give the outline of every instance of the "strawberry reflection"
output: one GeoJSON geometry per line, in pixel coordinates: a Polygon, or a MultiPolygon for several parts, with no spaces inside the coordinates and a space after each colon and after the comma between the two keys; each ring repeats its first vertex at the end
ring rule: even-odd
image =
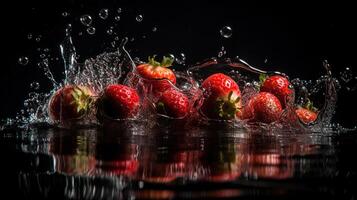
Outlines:
{"type": "Polygon", "coordinates": [[[59,132],[56,136],[54,136],[50,142],[49,152],[54,155],[55,169],[57,172],[64,173],[70,175],[77,175],[90,174],[94,170],[96,162],[94,155],[96,134],[95,130],[64,130],[59,132]]]}
{"type": "Polygon", "coordinates": [[[151,147],[146,152],[143,157],[144,163],[143,167],[142,167],[139,179],[141,179],[147,182],[151,182],[164,183],[171,182],[180,177],[185,177],[194,169],[193,166],[198,165],[201,154],[199,150],[195,148],[189,140],[192,140],[192,138],[188,138],[184,133],[176,134],[178,133],[170,132],[172,133],[164,134],[166,133],[155,135],[155,145],[151,147]]]}
{"type": "Polygon", "coordinates": [[[96,170],[96,174],[122,175],[127,177],[131,177],[135,176],[137,171],[139,167],[139,162],[138,158],[139,154],[139,142],[135,140],[134,135],[135,131],[129,128],[125,129],[124,130],[122,122],[111,122],[106,124],[107,126],[103,127],[101,134],[99,134],[97,138],[96,155],[97,163],[96,170]]]}

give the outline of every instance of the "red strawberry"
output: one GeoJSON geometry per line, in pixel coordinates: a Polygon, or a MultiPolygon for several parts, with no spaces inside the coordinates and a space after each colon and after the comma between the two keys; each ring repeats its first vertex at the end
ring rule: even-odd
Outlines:
{"type": "Polygon", "coordinates": [[[271,76],[264,80],[262,81],[264,81],[260,89],[261,92],[268,92],[274,95],[279,99],[281,104],[284,109],[286,106],[287,97],[293,93],[293,90],[289,88],[290,83],[287,78],[284,77],[279,75],[273,75],[275,76],[271,76]]]}
{"type": "Polygon", "coordinates": [[[298,106],[298,107],[295,111],[295,112],[299,118],[302,122],[307,124],[310,123],[314,122],[317,118],[317,112],[318,112],[317,108],[314,107],[312,102],[308,99],[307,103],[303,106],[305,107],[298,106]]]}
{"type": "Polygon", "coordinates": [[[149,63],[138,65],[136,69],[136,70],[139,75],[147,80],[143,81],[148,85],[151,85],[154,93],[162,92],[166,90],[167,88],[171,87],[170,83],[168,82],[169,80],[172,84],[176,84],[176,77],[173,71],[167,67],[171,66],[173,62],[173,59],[168,57],[163,57],[163,59],[161,63],[155,61],[155,56],[151,58],[149,57],[149,63]]]}
{"type": "Polygon", "coordinates": [[[202,82],[202,87],[205,91],[208,96],[204,100],[203,104],[201,108],[202,113],[208,117],[214,119],[234,119],[236,116],[240,118],[241,112],[239,109],[241,108],[241,93],[238,85],[233,79],[228,76],[221,73],[217,73],[210,76],[202,82]]]}
{"type": "Polygon", "coordinates": [[[89,88],[84,86],[66,85],[55,92],[50,99],[49,103],[48,108],[49,117],[54,121],[65,121],[73,119],[78,119],[84,116],[89,110],[93,102],[93,92],[89,88]]]}
{"type": "Polygon", "coordinates": [[[190,104],[189,100],[187,96],[181,92],[176,90],[176,89],[171,88],[171,89],[166,90],[159,99],[157,104],[156,104],[158,112],[165,115],[175,118],[184,118],[189,112],[190,108],[190,104]]]}
{"type": "Polygon", "coordinates": [[[104,91],[102,96],[98,99],[98,110],[97,117],[101,118],[101,117],[105,116],[109,117],[113,119],[120,119],[131,118],[135,117],[138,113],[140,105],[139,95],[136,90],[127,86],[118,84],[113,84],[106,87],[104,91]]]}
{"type": "Polygon", "coordinates": [[[252,97],[248,102],[246,106],[244,106],[243,113],[243,118],[246,119],[250,119],[251,121],[258,122],[270,123],[275,121],[278,120],[282,112],[282,107],[280,102],[278,98],[273,95],[273,94],[265,92],[260,92],[252,97]]]}

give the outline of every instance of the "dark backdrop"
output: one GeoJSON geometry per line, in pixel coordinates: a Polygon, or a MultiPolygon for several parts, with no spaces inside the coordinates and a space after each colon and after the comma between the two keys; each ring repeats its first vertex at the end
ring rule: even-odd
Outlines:
{"type": "MultiPolygon", "coordinates": [[[[340,1],[332,3],[325,2],[314,5],[310,2],[294,1],[267,3],[249,1],[217,1],[213,3],[194,1],[168,1],[155,3],[147,1],[101,1],[87,0],[39,1],[22,1],[14,0],[8,5],[2,5],[2,35],[2,60],[0,78],[1,95],[0,114],[1,119],[13,115],[19,110],[28,91],[30,82],[37,80],[42,84],[41,90],[48,90],[50,84],[43,77],[42,72],[36,69],[35,65],[38,54],[35,48],[42,47],[49,47],[55,50],[63,36],[64,25],[74,19],[78,24],[78,16],[87,13],[96,17],[95,21],[98,35],[105,30],[100,28],[104,23],[99,21],[97,13],[100,8],[109,8],[112,14],[119,7],[123,8],[122,19],[119,25],[120,35],[130,35],[138,38],[145,35],[145,40],[138,39],[128,46],[134,55],[144,57],[154,54],[177,53],[184,52],[187,57],[187,63],[194,63],[208,57],[216,56],[221,46],[225,46],[229,55],[238,55],[253,64],[262,68],[282,71],[293,77],[300,77],[306,79],[315,79],[323,74],[322,61],[327,58],[334,67],[335,76],[346,67],[350,67],[355,71],[356,18],[353,4],[340,1]],[[219,31],[225,25],[231,26],[234,34],[228,40],[220,36],[219,31]],[[17,58],[27,54],[30,58],[30,63],[24,67],[17,64],[17,58]],[[26,38],[28,33],[43,34],[40,44],[26,38]],[[135,22],[136,14],[143,14],[144,20],[140,23],[135,22]],[[70,17],[65,18],[60,15],[65,11],[70,12],[70,17]],[[157,26],[158,31],[153,34],[151,30],[153,26],[157,26]],[[264,64],[265,57],[269,61],[264,64]]],[[[341,90],[336,118],[348,125],[355,125],[357,121],[355,101],[356,97],[356,91],[352,92],[341,90]]],[[[86,35],[85,39],[75,40],[76,46],[83,58],[95,55],[103,50],[103,37],[96,37],[86,35]]],[[[56,74],[60,74],[62,65],[52,66],[56,74]]]]}

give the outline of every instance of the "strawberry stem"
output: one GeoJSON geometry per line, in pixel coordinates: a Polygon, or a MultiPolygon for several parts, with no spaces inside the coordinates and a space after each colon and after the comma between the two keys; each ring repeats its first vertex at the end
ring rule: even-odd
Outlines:
{"type": "Polygon", "coordinates": [[[163,58],[161,62],[161,63],[155,60],[156,55],[153,55],[151,58],[149,55],[148,60],[148,64],[149,64],[155,67],[159,66],[164,67],[168,67],[172,66],[173,62],[174,62],[174,58],[170,57],[163,56],[163,58]]]}

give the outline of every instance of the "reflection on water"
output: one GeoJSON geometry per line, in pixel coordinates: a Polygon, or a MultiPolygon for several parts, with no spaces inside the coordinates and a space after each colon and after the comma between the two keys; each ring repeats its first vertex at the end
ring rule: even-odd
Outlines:
{"type": "Polygon", "coordinates": [[[1,146],[18,160],[16,168],[12,170],[16,173],[17,179],[15,184],[25,197],[55,197],[92,199],[103,198],[146,198],[157,199],[178,198],[229,197],[251,195],[278,195],[305,192],[319,192],[328,195],[336,191],[326,180],[338,180],[344,172],[348,172],[350,177],[356,174],[348,166],[341,170],[339,154],[340,150],[336,145],[335,137],[315,134],[298,133],[290,134],[283,133],[269,134],[262,132],[248,132],[244,130],[225,130],[199,129],[180,131],[171,131],[160,129],[146,135],[135,135],[132,131],[121,128],[110,127],[106,128],[70,130],[34,130],[10,134],[2,133],[1,146]]]}

